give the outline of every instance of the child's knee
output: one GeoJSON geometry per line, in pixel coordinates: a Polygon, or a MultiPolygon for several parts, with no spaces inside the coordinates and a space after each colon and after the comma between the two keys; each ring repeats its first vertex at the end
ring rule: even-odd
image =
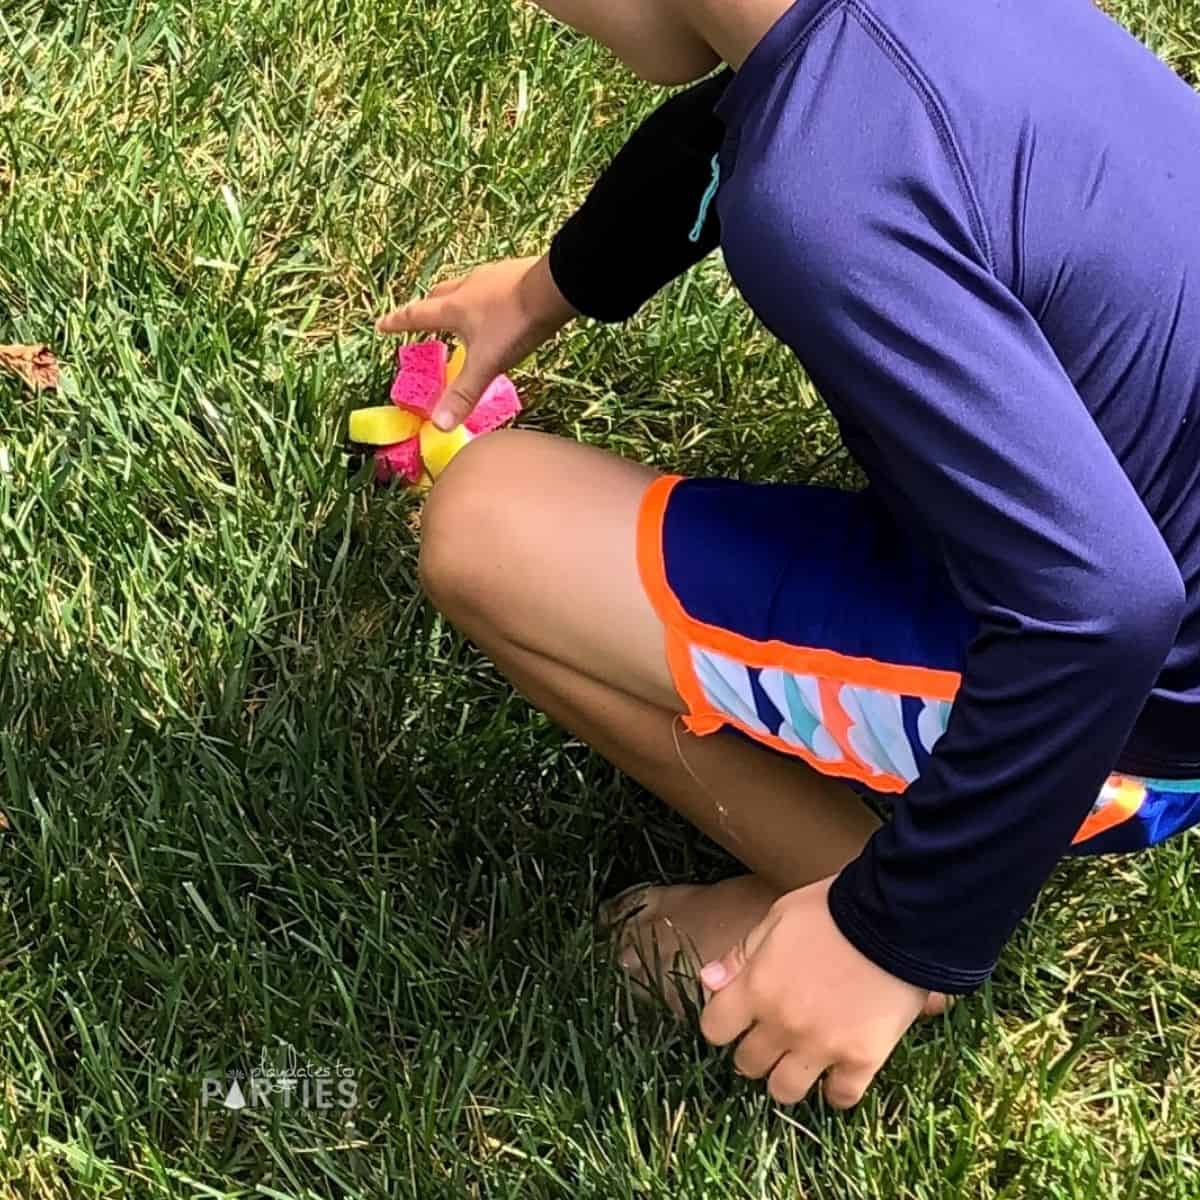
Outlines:
{"type": "Polygon", "coordinates": [[[419,572],[423,587],[436,606],[452,618],[482,606],[484,566],[506,542],[506,527],[520,517],[513,511],[521,505],[512,482],[520,478],[518,464],[525,456],[521,433],[497,431],[466,446],[431,490],[422,516],[419,572]]]}

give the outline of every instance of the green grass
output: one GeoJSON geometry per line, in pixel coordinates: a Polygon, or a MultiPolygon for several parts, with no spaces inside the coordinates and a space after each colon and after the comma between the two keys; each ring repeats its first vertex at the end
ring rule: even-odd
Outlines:
{"type": "MultiPolygon", "coordinates": [[[[0,11],[0,341],[49,341],[69,365],[64,389],[37,397],[0,378],[0,1007],[0,1197],[192,1197],[1194,1197],[1200,1194],[1200,919],[1195,838],[1134,862],[1074,865],[1057,874],[986,992],[908,1040],[856,1114],[775,1110],[691,1032],[631,1012],[588,925],[597,898],[638,877],[719,876],[729,861],[521,702],[431,612],[416,588],[412,502],[348,472],[340,444],[346,409],[383,394],[388,352],[370,333],[371,316],[444,274],[503,254],[536,252],[654,97],[597,50],[507,0],[8,0],[0,11]],[[201,1082],[289,1045],[303,1062],[355,1069],[360,1103],[352,1110],[204,1107],[201,1082]]],[[[519,373],[535,409],[528,422],[684,470],[835,479],[849,470],[824,411],[789,359],[760,332],[713,262],[650,307],[627,332],[579,326],[519,373]]],[[[1140,0],[1115,11],[1194,83],[1200,83],[1200,13],[1193,0],[1140,0]]]]}

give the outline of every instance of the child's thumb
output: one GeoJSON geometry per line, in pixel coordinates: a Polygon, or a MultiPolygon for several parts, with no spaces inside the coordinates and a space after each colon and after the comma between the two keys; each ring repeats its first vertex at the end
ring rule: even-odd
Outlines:
{"type": "Polygon", "coordinates": [[[711,992],[716,993],[729,986],[743,970],[749,957],[746,940],[742,939],[737,943],[719,959],[708,963],[701,970],[700,977],[702,984],[711,992]]]}
{"type": "Polygon", "coordinates": [[[450,432],[469,417],[498,371],[490,373],[474,369],[469,357],[462,372],[445,391],[435,407],[433,414],[433,422],[441,431],[450,432]]]}
{"type": "Polygon", "coordinates": [[[710,962],[703,967],[700,974],[701,983],[711,992],[717,992],[726,988],[736,980],[762,945],[774,924],[774,919],[769,914],[719,959],[710,962]]]}

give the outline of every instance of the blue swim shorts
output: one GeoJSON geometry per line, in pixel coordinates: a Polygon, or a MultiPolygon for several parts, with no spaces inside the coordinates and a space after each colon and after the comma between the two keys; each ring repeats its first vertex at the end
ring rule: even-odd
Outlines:
{"type": "MultiPolygon", "coordinates": [[[[656,479],[643,498],[638,531],[638,560],[643,585],[665,628],[667,657],[675,686],[687,706],[686,727],[701,736],[729,727],[777,751],[874,793],[900,795],[919,777],[947,726],[977,621],[957,600],[945,572],[898,529],[872,495],[814,487],[668,477],[656,479]]],[[[1149,779],[1121,773],[1117,767],[1073,841],[1072,854],[1095,854],[1142,849],[1200,822],[1200,780],[1149,779]]]]}

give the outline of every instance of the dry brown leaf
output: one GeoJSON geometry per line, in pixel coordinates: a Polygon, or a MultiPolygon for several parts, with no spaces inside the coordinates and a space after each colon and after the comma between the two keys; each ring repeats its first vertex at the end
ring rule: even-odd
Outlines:
{"type": "Polygon", "coordinates": [[[59,366],[55,354],[45,345],[30,345],[12,344],[0,346],[0,366],[18,375],[30,388],[43,390],[56,389],[59,384],[59,366]]]}

